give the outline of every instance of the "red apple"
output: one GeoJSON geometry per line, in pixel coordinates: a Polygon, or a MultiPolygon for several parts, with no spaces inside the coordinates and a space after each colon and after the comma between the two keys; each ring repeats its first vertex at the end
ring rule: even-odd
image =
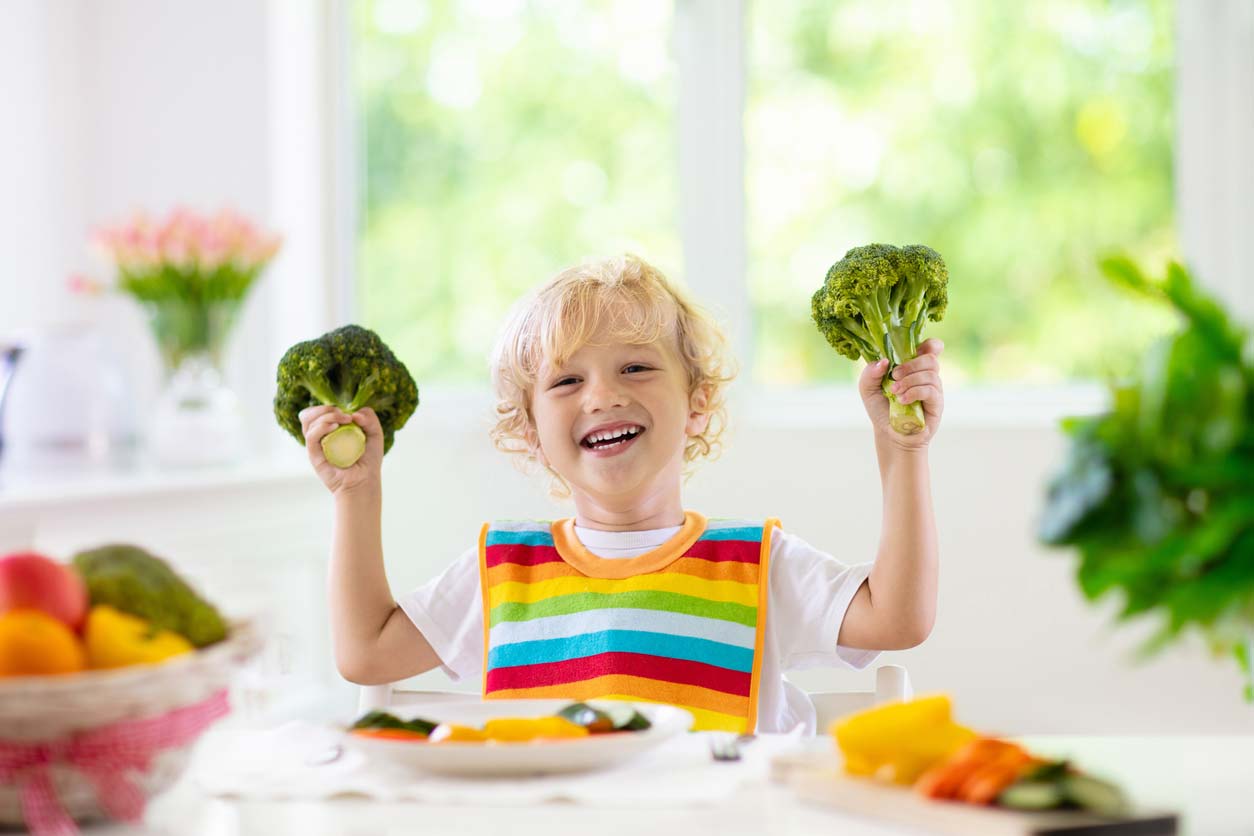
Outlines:
{"type": "Polygon", "coordinates": [[[30,608],[40,610],[58,619],[75,631],[83,624],[88,607],[88,593],[81,577],[69,566],[33,552],[22,552],[0,557],[0,613],[19,608],[30,608]]]}

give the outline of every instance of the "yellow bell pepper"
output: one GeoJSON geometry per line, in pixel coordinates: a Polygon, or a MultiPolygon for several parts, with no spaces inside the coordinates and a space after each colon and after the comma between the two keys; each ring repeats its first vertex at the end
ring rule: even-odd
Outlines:
{"type": "Polygon", "coordinates": [[[434,728],[428,738],[429,743],[454,743],[483,742],[487,739],[483,731],[469,726],[447,723],[441,723],[434,728]]]}
{"type": "Polygon", "coordinates": [[[503,718],[490,720],[484,724],[484,733],[488,739],[505,742],[522,742],[538,739],[572,738],[588,736],[589,731],[584,727],[557,716],[534,718],[503,718]]]}
{"type": "Polygon", "coordinates": [[[908,701],[890,703],[850,715],[833,723],[830,731],[844,757],[848,774],[879,777],[902,784],[909,784],[930,767],[948,757],[960,747],[976,737],[975,731],[953,722],[950,698],[946,695],[935,695],[908,701]]]}
{"type": "Polygon", "coordinates": [[[193,650],[193,645],[184,637],[171,631],[154,627],[150,622],[107,605],[95,605],[88,613],[84,630],[84,637],[89,668],[114,668],[142,664],[153,664],[193,650]]]}

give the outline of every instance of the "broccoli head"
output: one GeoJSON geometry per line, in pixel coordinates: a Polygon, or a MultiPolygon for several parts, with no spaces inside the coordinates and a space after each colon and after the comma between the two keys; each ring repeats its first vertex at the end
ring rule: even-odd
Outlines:
{"type": "MultiPolygon", "coordinates": [[[[299,414],[304,408],[320,405],[335,405],[348,414],[367,407],[375,411],[382,427],[385,453],[392,447],[395,432],[403,427],[416,408],[419,400],[417,386],[405,366],[372,330],[349,324],[317,338],[294,345],[284,354],[278,366],[274,412],[279,425],[303,445],[304,439],[299,414]]],[[[365,434],[356,424],[347,424],[327,435],[321,442],[326,459],[337,467],[348,468],[359,459],[365,448],[365,434]]]]}
{"type": "Polygon", "coordinates": [[[92,606],[103,604],[146,620],[156,627],[167,629],[179,634],[199,648],[222,640],[227,634],[226,623],[215,607],[202,598],[161,559],[134,545],[112,544],[79,553],[72,558],[72,564],[85,583],[92,606]]]}
{"type": "MultiPolygon", "coordinates": [[[[948,271],[939,253],[928,247],[916,244],[900,248],[882,243],[852,248],[828,270],[823,286],[812,296],[812,316],[821,333],[838,353],[854,360],[861,358],[871,363],[887,357],[889,364],[888,371],[916,356],[925,320],[940,321],[946,311],[948,271]]],[[[895,430],[908,435],[924,429],[924,417],[921,403],[901,404],[889,388],[893,381],[886,372],[883,389],[890,406],[890,422],[895,430]]]]}

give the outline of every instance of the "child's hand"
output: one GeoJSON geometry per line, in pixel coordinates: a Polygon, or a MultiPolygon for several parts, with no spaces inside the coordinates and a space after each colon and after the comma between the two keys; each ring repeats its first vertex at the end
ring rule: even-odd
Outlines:
{"type": "Polygon", "coordinates": [[[882,360],[865,368],[859,378],[859,389],[866,409],[878,437],[904,449],[920,449],[926,447],[938,430],[943,410],[943,389],[939,373],[939,357],[944,347],[940,340],[933,338],[920,343],[917,357],[893,369],[893,390],[901,403],[922,402],[926,427],[914,435],[904,435],[893,430],[889,422],[889,403],[881,388],[888,360],[882,360]]]}
{"type": "Polygon", "coordinates": [[[320,479],[334,495],[349,492],[364,485],[378,485],[383,455],[383,434],[377,415],[371,408],[364,408],[350,415],[333,406],[308,407],[299,413],[309,459],[320,479]],[[353,422],[362,429],[366,436],[365,450],[360,459],[348,468],[337,468],[326,460],[321,444],[322,439],[340,426],[353,422]]]}

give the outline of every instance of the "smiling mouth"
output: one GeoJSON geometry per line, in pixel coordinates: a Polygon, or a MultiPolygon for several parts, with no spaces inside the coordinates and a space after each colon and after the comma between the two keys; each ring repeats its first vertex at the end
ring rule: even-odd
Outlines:
{"type": "Polygon", "coordinates": [[[595,451],[607,451],[622,448],[644,433],[644,428],[637,426],[621,431],[616,431],[611,438],[605,433],[593,433],[583,439],[580,443],[583,448],[595,451]]]}

